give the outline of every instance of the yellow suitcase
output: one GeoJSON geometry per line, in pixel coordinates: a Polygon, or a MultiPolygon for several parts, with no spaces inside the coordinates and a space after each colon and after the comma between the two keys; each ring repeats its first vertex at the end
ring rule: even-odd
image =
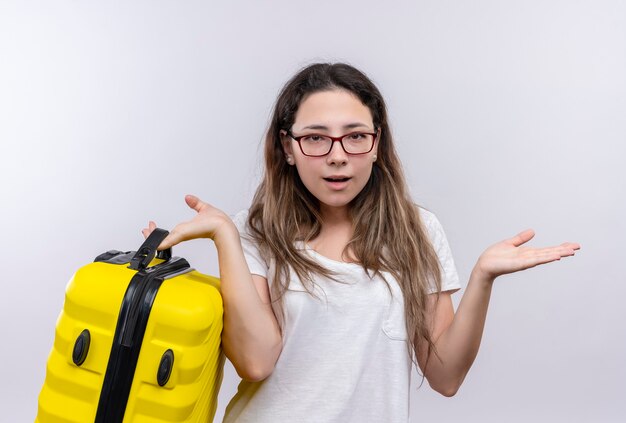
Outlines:
{"type": "Polygon", "coordinates": [[[223,308],[218,279],[195,271],[185,259],[171,256],[171,250],[161,251],[155,258],[156,248],[168,233],[157,228],[146,240],[137,252],[110,251],[97,257],[94,262],[81,268],[74,274],[67,287],[64,307],[57,321],[54,345],[48,359],[45,382],[40,393],[36,421],[41,423],[58,422],[135,422],[139,423],[176,422],[211,422],[215,414],[218,390],[221,384],[224,358],[221,348],[221,339],[223,308]]]}

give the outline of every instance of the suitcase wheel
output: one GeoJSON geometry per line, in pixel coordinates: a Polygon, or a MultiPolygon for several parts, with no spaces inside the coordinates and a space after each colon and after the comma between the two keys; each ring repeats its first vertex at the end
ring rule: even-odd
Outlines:
{"type": "Polygon", "coordinates": [[[90,332],[86,329],[81,332],[81,333],[77,339],[74,346],[72,357],[74,363],[78,366],[82,365],[86,359],[90,344],[90,332]]]}
{"type": "Polygon", "coordinates": [[[160,386],[164,386],[168,381],[170,377],[172,371],[174,359],[174,355],[172,350],[168,349],[163,355],[161,359],[157,373],[157,381],[160,386]]]}

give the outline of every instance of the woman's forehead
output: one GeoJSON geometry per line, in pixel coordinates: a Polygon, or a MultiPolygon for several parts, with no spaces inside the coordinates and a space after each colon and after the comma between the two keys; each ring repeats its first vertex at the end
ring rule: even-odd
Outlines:
{"type": "Polygon", "coordinates": [[[294,130],[314,129],[325,130],[342,129],[365,128],[373,128],[372,115],[368,107],[360,101],[358,97],[352,93],[346,90],[336,89],[337,90],[316,92],[306,96],[301,103],[296,114],[293,126],[294,130]]]}

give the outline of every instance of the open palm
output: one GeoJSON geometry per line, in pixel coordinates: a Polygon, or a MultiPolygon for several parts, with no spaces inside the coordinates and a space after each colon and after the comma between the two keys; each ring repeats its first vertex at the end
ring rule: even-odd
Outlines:
{"type": "Polygon", "coordinates": [[[561,259],[562,257],[573,256],[576,250],[580,249],[579,243],[565,242],[558,246],[541,248],[526,247],[520,246],[533,238],[536,233],[531,229],[527,229],[513,237],[502,241],[495,244],[486,249],[480,256],[476,265],[476,269],[487,279],[494,279],[501,275],[516,272],[561,259]]]}

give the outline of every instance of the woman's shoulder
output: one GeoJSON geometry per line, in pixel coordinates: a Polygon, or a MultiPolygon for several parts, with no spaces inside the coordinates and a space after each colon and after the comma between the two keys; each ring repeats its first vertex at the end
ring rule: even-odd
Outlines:
{"type": "Polygon", "coordinates": [[[416,204],[415,206],[417,207],[420,217],[422,221],[428,228],[432,228],[432,227],[437,225],[439,222],[435,213],[429,210],[422,206],[416,204]]]}
{"type": "Polygon", "coordinates": [[[246,222],[249,214],[249,210],[247,209],[243,209],[231,216],[231,218],[235,224],[235,225],[239,227],[239,225],[246,222]]]}
{"type": "Polygon", "coordinates": [[[250,229],[247,223],[249,214],[249,209],[244,209],[230,216],[237,229],[242,236],[250,236],[250,229]]]}
{"type": "Polygon", "coordinates": [[[445,237],[445,232],[441,223],[439,219],[435,213],[421,206],[417,205],[421,220],[431,240],[435,244],[441,243],[441,239],[445,237]]]}

